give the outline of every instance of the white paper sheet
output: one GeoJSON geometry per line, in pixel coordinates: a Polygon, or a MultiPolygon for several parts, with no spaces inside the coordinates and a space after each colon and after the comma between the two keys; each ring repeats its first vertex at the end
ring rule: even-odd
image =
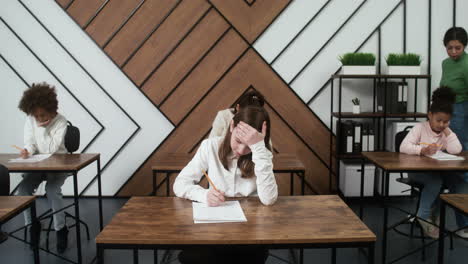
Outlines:
{"type": "Polygon", "coordinates": [[[37,155],[33,155],[25,159],[20,157],[21,158],[11,159],[8,161],[11,163],[33,163],[41,161],[50,157],[52,155],[50,154],[35,154],[37,155]]]}
{"type": "Polygon", "coordinates": [[[206,204],[194,202],[192,203],[193,209],[193,215],[194,223],[212,223],[235,222],[246,222],[247,220],[241,207],[239,201],[226,201],[225,203],[219,206],[214,207],[210,207],[206,204]]]}
{"type": "Polygon", "coordinates": [[[464,158],[462,157],[450,154],[441,151],[437,151],[436,153],[428,157],[439,160],[464,160],[464,158]]]}

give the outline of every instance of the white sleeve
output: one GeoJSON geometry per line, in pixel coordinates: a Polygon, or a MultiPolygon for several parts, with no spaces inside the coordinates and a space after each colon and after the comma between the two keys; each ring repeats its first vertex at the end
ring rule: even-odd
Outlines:
{"type": "Polygon", "coordinates": [[[55,124],[51,128],[46,130],[47,136],[44,137],[45,140],[44,145],[49,146],[48,149],[48,153],[54,153],[58,151],[60,147],[63,143],[65,135],[67,128],[67,123],[66,119],[62,118],[64,119],[58,119],[55,124]]]}
{"type": "Polygon", "coordinates": [[[24,127],[24,146],[30,154],[35,154],[37,150],[37,144],[35,139],[33,130],[31,125],[31,121],[29,117],[27,117],[24,127]]]}
{"type": "Polygon", "coordinates": [[[271,205],[275,203],[277,199],[278,195],[278,189],[274,173],[273,172],[273,164],[272,160],[273,156],[271,152],[265,147],[264,140],[250,146],[252,153],[252,161],[255,163],[254,170],[256,177],[257,192],[260,200],[264,205],[271,205]]]}
{"type": "Polygon", "coordinates": [[[191,200],[206,203],[207,201],[206,197],[209,189],[205,189],[198,184],[198,183],[203,175],[202,169],[203,170],[207,171],[208,165],[208,160],[209,148],[207,140],[203,140],[201,144],[194,157],[184,168],[179,174],[175,180],[173,187],[174,192],[177,197],[185,198],[191,200]]]}
{"type": "Polygon", "coordinates": [[[223,117],[223,111],[219,111],[216,116],[213,122],[211,131],[210,132],[209,138],[216,137],[224,136],[223,130],[224,132],[226,125],[226,123],[223,117]]]}

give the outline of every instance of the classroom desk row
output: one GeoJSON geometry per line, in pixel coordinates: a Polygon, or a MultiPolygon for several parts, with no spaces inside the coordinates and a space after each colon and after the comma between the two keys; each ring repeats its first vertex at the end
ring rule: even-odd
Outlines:
{"type": "MultiPolygon", "coordinates": [[[[232,241],[221,232],[218,224],[207,226],[207,234],[214,234],[207,237],[199,236],[200,225],[193,226],[191,214],[191,202],[176,198],[150,197],[132,198],[103,231],[100,168],[99,154],[58,154],[38,163],[9,163],[8,160],[17,156],[13,155],[0,154],[0,163],[5,164],[11,172],[68,172],[73,174],[75,215],[79,218],[77,179],[78,171],[96,161],[97,165],[99,216],[101,234],[96,239],[98,250],[98,257],[102,257],[104,249],[118,248],[147,249],[184,248],[193,245],[207,244],[216,245],[220,243],[245,245],[252,244],[263,244],[271,248],[348,247],[365,247],[369,249],[369,262],[373,263],[375,236],[359,219],[355,219],[351,210],[335,196],[312,196],[280,197],[277,203],[272,207],[261,206],[256,198],[242,200],[242,205],[250,221],[245,224],[234,223],[229,225],[232,230],[232,241]],[[126,236],[122,226],[127,226],[127,221],[133,221],[143,215],[153,215],[147,223],[137,228],[134,232],[150,229],[157,233],[141,232],[141,236],[126,236]],[[193,235],[183,239],[171,238],[167,234],[177,234],[182,229],[193,235]],[[252,235],[252,232],[245,232],[244,228],[255,230],[254,235],[240,240],[239,232],[252,235]],[[300,227],[288,222],[296,217],[301,220],[300,227]],[[159,220],[164,228],[160,230],[154,229],[155,225],[159,226],[159,220]],[[270,223],[273,218],[279,226],[270,223]],[[163,205],[169,210],[160,210],[163,205]],[[282,239],[283,234],[287,234],[287,239],[282,239]],[[175,224],[169,228],[168,222],[175,224]],[[323,228],[323,223],[327,223],[327,228],[323,228]],[[141,210],[147,213],[141,215],[141,210]],[[329,230],[324,233],[319,230],[329,230]],[[238,231],[241,226],[243,232],[238,231]],[[342,220],[348,224],[343,225],[342,220]],[[297,235],[297,230],[302,230],[297,235]],[[223,239],[218,238],[222,235],[223,239]]],[[[462,153],[466,160],[461,161],[439,161],[428,158],[388,152],[363,152],[363,158],[384,170],[384,204],[388,194],[389,172],[428,171],[468,171],[468,153],[462,153]]],[[[192,157],[188,154],[172,154],[168,153],[153,166],[153,193],[165,183],[168,191],[170,173],[180,171],[192,157]],[[157,173],[166,172],[165,178],[157,186],[157,173]]],[[[301,180],[301,193],[304,194],[304,165],[292,155],[280,154],[275,156],[274,162],[275,172],[289,172],[292,186],[295,173],[301,180]]],[[[442,196],[443,206],[442,215],[447,205],[466,213],[466,196],[460,195],[456,199],[449,196],[442,196]]],[[[385,263],[387,242],[388,208],[384,205],[383,224],[382,263],[385,263]]],[[[439,263],[443,263],[443,248],[444,242],[442,234],[439,240],[439,263]]],[[[81,243],[77,242],[78,263],[82,262],[81,243]]],[[[80,226],[76,225],[77,240],[80,241],[80,226]]],[[[332,252],[332,264],[336,261],[335,251],[332,252]]],[[[445,222],[443,217],[440,225],[442,233],[445,222]]],[[[228,225],[222,224],[223,230],[228,225]]]]}
{"type": "MultiPolygon", "coordinates": [[[[401,153],[391,152],[362,152],[363,159],[361,167],[361,187],[360,194],[362,199],[363,195],[364,171],[364,165],[365,161],[371,162],[377,167],[383,169],[383,174],[382,187],[383,191],[382,200],[384,210],[383,219],[382,257],[382,263],[386,263],[387,244],[388,212],[389,207],[385,205],[389,197],[389,174],[396,172],[427,172],[431,171],[446,172],[468,172],[468,152],[463,152],[457,156],[463,156],[465,160],[458,160],[442,161],[433,159],[425,156],[409,155],[401,153]]],[[[468,195],[455,195],[441,195],[442,204],[441,211],[441,217],[439,242],[438,263],[442,264],[444,261],[444,243],[445,223],[445,207],[448,205],[465,214],[468,214],[468,195]]],[[[362,217],[362,210],[360,213],[362,217]]]]}

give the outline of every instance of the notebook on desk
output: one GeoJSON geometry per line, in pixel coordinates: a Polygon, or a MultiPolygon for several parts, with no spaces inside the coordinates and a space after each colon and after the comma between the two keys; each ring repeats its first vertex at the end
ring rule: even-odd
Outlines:
{"type": "Polygon", "coordinates": [[[212,223],[235,222],[246,222],[247,220],[241,207],[239,201],[227,201],[219,206],[211,207],[206,204],[194,202],[192,203],[193,209],[193,217],[194,223],[212,223]]]}
{"type": "Polygon", "coordinates": [[[50,157],[52,155],[50,154],[34,154],[36,155],[32,155],[27,158],[21,158],[21,157],[9,160],[10,163],[33,163],[41,161],[50,157]]]}
{"type": "Polygon", "coordinates": [[[446,153],[442,151],[437,151],[436,153],[432,155],[428,155],[428,157],[439,160],[464,160],[464,158],[459,156],[454,155],[446,153]]]}

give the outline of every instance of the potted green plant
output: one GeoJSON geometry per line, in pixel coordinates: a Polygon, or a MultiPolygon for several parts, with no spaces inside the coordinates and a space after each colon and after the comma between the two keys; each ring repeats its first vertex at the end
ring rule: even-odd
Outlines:
{"type": "Polygon", "coordinates": [[[353,114],[359,114],[360,112],[360,100],[357,98],[355,98],[351,100],[353,104],[353,111],[352,109],[353,114]]]}
{"type": "Polygon", "coordinates": [[[386,60],[388,68],[387,69],[387,73],[391,75],[417,75],[421,74],[421,59],[420,55],[412,53],[403,54],[391,53],[387,56],[386,60]]]}
{"type": "Polygon", "coordinates": [[[342,74],[354,74],[367,75],[376,73],[375,61],[376,61],[375,55],[370,53],[346,53],[339,57],[342,64],[342,74]]]}

